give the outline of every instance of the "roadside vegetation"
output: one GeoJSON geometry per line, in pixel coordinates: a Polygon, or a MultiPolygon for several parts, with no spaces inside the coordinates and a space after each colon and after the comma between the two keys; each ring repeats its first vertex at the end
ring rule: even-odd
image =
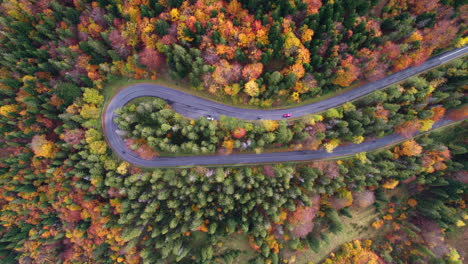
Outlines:
{"type": "Polygon", "coordinates": [[[118,133],[124,137],[128,146],[147,160],[159,155],[172,155],[229,154],[239,152],[261,153],[270,151],[307,150],[323,148],[330,152],[339,145],[362,142],[366,140],[391,134],[397,132],[409,138],[419,131],[427,131],[438,121],[446,117],[446,111],[461,112],[461,118],[466,99],[463,93],[463,85],[466,81],[467,62],[460,59],[455,62],[420,76],[413,77],[398,85],[394,85],[382,90],[377,91],[353,103],[347,103],[340,107],[288,121],[259,120],[250,122],[223,116],[217,121],[210,121],[205,116],[192,121],[176,113],[160,98],[140,98],[117,111],[118,117],[114,119],[120,129],[118,133]],[[462,109],[454,109],[462,105],[462,109]]]}
{"type": "MultiPolygon", "coordinates": [[[[193,0],[65,0],[0,0],[0,263],[65,263],[127,264],[210,263],[292,263],[301,250],[326,251],[327,238],[345,231],[341,219],[352,214],[352,207],[369,208],[377,214],[371,226],[385,235],[376,236],[373,243],[362,242],[357,251],[374,252],[389,263],[459,263],[456,252],[445,246],[441,238],[466,224],[466,123],[437,134],[423,136],[377,152],[357,154],[354,158],[292,165],[282,164],[216,168],[202,167],[167,169],[138,168],[117,158],[103,137],[101,125],[102,108],[115,90],[105,84],[119,79],[164,81],[168,76],[186,90],[202,94],[217,94],[235,104],[262,107],[291,105],[377,79],[390,73],[422,63],[431,56],[466,44],[467,6],[463,1],[409,0],[374,1],[282,0],[193,0]],[[400,187],[408,189],[408,200],[386,199],[387,190],[400,187]],[[224,240],[232,234],[247,239],[249,248],[236,248],[224,240]]],[[[286,135],[283,145],[298,144],[311,148],[304,139],[322,138],[316,147],[326,147],[334,138],[346,143],[358,136],[366,138],[387,133],[401,123],[405,133],[430,127],[436,114],[436,107],[451,108],[450,118],[465,119],[465,100],[450,78],[466,78],[464,62],[455,67],[410,80],[401,92],[398,86],[377,93],[363,101],[343,106],[310,120],[269,125],[276,139],[283,129],[286,135]],[[303,131],[308,126],[316,126],[314,136],[303,131]]],[[[252,131],[266,127],[226,119],[219,123],[162,117],[172,111],[158,100],[158,122],[194,126],[212,126],[219,138],[212,146],[196,142],[197,148],[218,151],[232,139],[233,151],[252,135],[251,143],[258,147],[262,136],[252,131]],[[247,133],[234,141],[235,129],[247,133]]],[[[166,135],[167,130],[160,135],[165,136],[169,150],[184,143],[166,135]]],[[[145,150],[148,156],[167,150],[159,143],[145,150]]],[[[194,154],[194,144],[186,149],[194,154]]]]}

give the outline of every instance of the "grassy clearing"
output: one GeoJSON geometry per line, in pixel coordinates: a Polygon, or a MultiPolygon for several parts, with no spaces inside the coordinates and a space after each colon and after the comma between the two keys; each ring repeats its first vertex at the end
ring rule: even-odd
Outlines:
{"type": "Polygon", "coordinates": [[[371,227],[371,224],[377,216],[373,206],[363,209],[359,208],[355,208],[351,211],[353,216],[352,218],[342,217],[343,228],[343,232],[336,235],[329,232],[329,244],[322,242],[319,253],[315,253],[311,248],[298,253],[296,263],[299,264],[306,264],[310,262],[315,263],[319,263],[325,259],[330,253],[336,251],[343,244],[350,241],[360,239],[371,239],[377,236],[380,231],[371,227]]]}
{"type": "Polygon", "coordinates": [[[241,255],[235,259],[234,264],[242,264],[249,263],[247,262],[258,254],[258,253],[253,250],[249,245],[248,239],[246,235],[244,234],[232,234],[224,239],[220,248],[221,253],[222,252],[228,250],[238,250],[242,251],[241,255]]]}
{"type": "MultiPolygon", "coordinates": [[[[244,234],[233,234],[224,238],[219,242],[215,248],[214,255],[219,255],[224,253],[229,250],[239,250],[243,252],[235,259],[234,264],[244,264],[246,263],[257,254],[249,245],[247,236],[244,234]]],[[[202,232],[197,231],[192,233],[192,239],[190,245],[191,250],[192,248],[192,254],[197,254],[199,249],[207,244],[207,234],[202,232]]]]}

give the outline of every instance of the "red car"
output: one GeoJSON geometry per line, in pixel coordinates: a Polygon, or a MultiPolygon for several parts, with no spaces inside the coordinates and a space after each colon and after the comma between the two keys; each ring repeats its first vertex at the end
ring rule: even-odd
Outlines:
{"type": "Polygon", "coordinates": [[[292,116],[292,114],[290,113],[285,113],[285,115],[284,113],[282,117],[284,118],[288,118],[292,116]]]}

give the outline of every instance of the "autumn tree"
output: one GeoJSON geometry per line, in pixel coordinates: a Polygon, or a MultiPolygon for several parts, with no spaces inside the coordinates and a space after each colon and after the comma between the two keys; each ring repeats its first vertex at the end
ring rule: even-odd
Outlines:
{"type": "Polygon", "coordinates": [[[411,137],[417,133],[421,127],[421,123],[416,120],[411,120],[413,121],[408,121],[401,124],[396,127],[395,130],[397,133],[407,138],[411,137]]]}
{"type": "Polygon", "coordinates": [[[146,66],[149,70],[154,71],[158,70],[159,69],[165,65],[165,60],[163,55],[159,52],[149,47],[145,47],[138,55],[139,60],[140,64],[146,66]]]}
{"type": "Polygon", "coordinates": [[[46,139],[45,135],[35,135],[32,139],[31,144],[31,148],[34,152],[35,155],[39,157],[52,158],[57,150],[55,145],[53,142],[46,139]]]}
{"type": "Polygon", "coordinates": [[[423,149],[422,148],[415,140],[410,140],[402,143],[401,145],[394,148],[394,152],[399,155],[402,156],[417,156],[421,154],[423,149]]]}
{"type": "Polygon", "coordinates": [[[353,58],[351,55],[348,55],[346,59],[342,60],[340,65],[341,67],[337,70],[335,80],[334,78],[333,83],[342,87],[346,87],[350,85],[351,83],[357,79],[360,73],[360,72],[359,68],[354,65],[353,58]]]}
{"type": "Polygon", "coordinates": [[[257,82],[254,81],[256,80],[251,80],[245,84],[245,91],[249,96],[254,97],[259,95],[259,88],[257,82]]]}
{"type": "Polygon", "coordinates": [[[307,207],[303,206],[298,206],[294,212],[291,212],[287,219],[292,226],[291,233],[298,237],[302,238],[312,231],[314,224],[313,219],[314,219],[319,208],[319,204],[320,196],[316,194],[311,200],[312,206],[307,207]]]}
{"type": "Polygon", "coordinates": [[[259,78],[262,73],[263,69],[263,64],[261,63],[255,63],[253,64],[249,64],[244,67],[242,71],[242,75],[247,81],[254,80],[258,78],[259,78]]]}

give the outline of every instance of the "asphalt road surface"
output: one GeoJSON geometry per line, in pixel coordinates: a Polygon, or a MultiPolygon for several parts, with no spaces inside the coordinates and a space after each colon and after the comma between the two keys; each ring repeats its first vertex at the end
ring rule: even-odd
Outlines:
{"type": "MultiPolygon", "coordinates": [[[[309,151],[295,151],[255,154],[238,154],[226,155],[163,157],[156,157],[151,160],[144,160],[131,150],[126,147],[124,141],[116,132],[119,128],[113,121],[116,115],[113,111],[122,107],[130,101],[139,97],[153,96],[164,99],[170,103],[175,111],[185,116],[192,118],[209,115],[216,119],[223,115],[249,120],[267,119],[276,120],[285,119],[281,116],[285,113],[291,113],[293,118],[327,110],[338,106],[346,102],[351,101],[377,90],[398,82],[465,55],[468,53],[468,46],[443,53],[428,60],[420,66],[412,67],[390,75],[379,80],[359,87],[328,99],[307,105],[287,109],[259,110],[233,107],[211,101],[177,90],[157,85],[143,83],[127,87],[115,94],[108,104],[103,115],[103,129],[107,141],[117,155],[123,159],[138,166],[147,167],[173,167],[182,166],[238,164],[267,163],[302,161],[322,159],[351,155],[356,153],[368,151],[397,143],[405,139],[396,134],[370,141],[366,141],[360,144],[352,144],[336,148],[333,153],[328,153],[323,150],[309,151]]],[[[452,120],[444,120],[435,124],[434,128],[448,124],[452,120]]]]}

